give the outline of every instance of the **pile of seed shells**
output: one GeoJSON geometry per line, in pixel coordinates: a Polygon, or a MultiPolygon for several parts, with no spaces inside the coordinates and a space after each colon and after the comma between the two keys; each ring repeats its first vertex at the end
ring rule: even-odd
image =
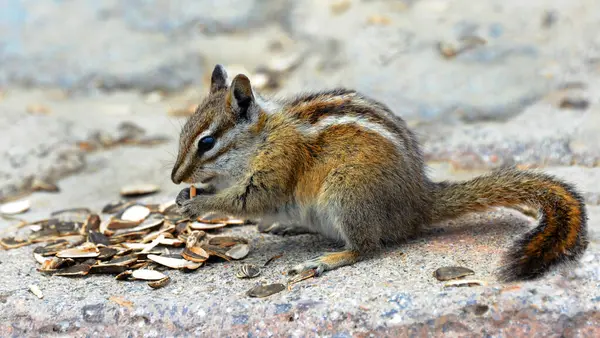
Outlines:
{"type": "MultiPolygon", "coordinates": [[[[122,199],[108,204],[98,214],[86,208],[76,208],[53,212],[48,219],[20,225],[15,236],[0,239],[0,243],[6,250],[33,244],[41,244],[33,250],[33,257],[39,264],[37,270],[42,273],[57,276],[79,277],[94,274],[113,274],[117,280],[144,280],[152,288],[159,288],[168,284],[170,279],[164,272],[170,269],[191,271],[213,261],[242,260],[249,254],[250,246],[245,238],[211,235],[212,230],[234,225],[248,224],[248,221],[216,214],[207,214],[195,220],[186,219],[180,214],[174,201],[160,204],[145,204],[135,200],[122,199]]],[[[124,187],[120,192],[123,197],[137,197],[156,192],[158,188],[151,185],[124,187]]],[[[239,278],[252,278],[260,275],[260,269],[252,265],[242,265],[235,274],[239,278]]]]}

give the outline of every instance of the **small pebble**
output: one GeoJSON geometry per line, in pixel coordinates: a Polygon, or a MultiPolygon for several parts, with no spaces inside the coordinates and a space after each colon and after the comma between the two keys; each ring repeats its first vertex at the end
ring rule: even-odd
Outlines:
{"type": "Polygon", "coordinates": [[[585,99],[581,98],[565,98],[561,101],[560,105],[560,108],[563,109],[584,110],[586,110],[589,106],[589,101],[585,99]]]}
{"type": "Polygon", "coordinates": [[[31,292],[40,299],[44,298],[43,297],[43,294],[40,288],[36,285],[29,285],[29,288],[30,292],[31,292]]]}

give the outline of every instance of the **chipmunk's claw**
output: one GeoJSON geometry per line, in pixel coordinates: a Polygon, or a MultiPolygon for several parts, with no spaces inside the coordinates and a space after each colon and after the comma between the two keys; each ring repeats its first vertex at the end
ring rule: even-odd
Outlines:
{"type": "Polygon", "coordinates": [[[322,275],[326,271],[330,270],[327,265],[320,261],[320,257],[315,258],[297,265],[291,269],[287,271],[288,275],[293,275],[300,274],[306,271],[312,270],[315,272],[314,276],[317,277],[322,275]]]}

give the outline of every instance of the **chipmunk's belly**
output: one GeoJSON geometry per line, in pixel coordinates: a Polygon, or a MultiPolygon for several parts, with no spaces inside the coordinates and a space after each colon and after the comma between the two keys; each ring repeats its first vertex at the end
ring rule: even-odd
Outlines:
{"type": "Polygon", "coordinates": [[[332,220],[328,218],[326,214],[321,213],[313,206],[301,206],[294,205],[292,206],[288,206],[285,211],[282,211],[276,214],[267,215],[262,219],[268,223],[273,223],[277,222],[291,224],[316,232],[334,241],[342,241],[343,239],[340,233],[332,220]]]}
{"type": "Polygon", "coordinates": [[[342,241],[343,239],[341,233],[335,225],[334,221],[328,217],[326,213],[320,212],[315,206],[309,205],[311,206],[294,207],[288,215],[289,221],[301,227],[305,227],[313,232],[316,232],[334,241],[342,241]]]}

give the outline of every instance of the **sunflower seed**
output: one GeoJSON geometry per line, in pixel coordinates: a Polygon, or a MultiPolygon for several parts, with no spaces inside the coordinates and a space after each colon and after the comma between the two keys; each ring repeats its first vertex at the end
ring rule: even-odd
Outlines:
{"type": "Polygon", "coordinates": [[[138,232],[133,232],[121,234],[119,235],[115,235],[109,238],[111,244],[117,244],[122,243],[128,241],[136,241],[140,239],[147,233],[144,231],[136,231],[138,232]]]}
{"type": "Polygon", "coordinates": [[[167,285],[170,281],[170,277],[167,276],[163,278],[155,281],[151,281],[147,283],[150,287],[154,289],[158,289],[163,287],[167,285]]]}
{"type": "Polygon", "coordinates": [[[118,253],[118,250],[113,248],[107,247],[102,247],[97,250],[99,250],[99,254],[97,258],[97,259],[102,260],[108,260],[110,259],[118,253]]]}
{"type": "Polygon", "coordinates": [[[231,221],[235,222],[239,222],[239,220],[237,220],[226,215],[224,215],[216,213],[208,213],[198,218],[197,221],[202,223],[215,224],[226,224],[231,221]]]}
{"type": "Polygon", "coordinates": [[[163,223],[163,225],[159,230],[149,233],[142,238],[141,243],[147,243],[152,241],[162,234],[170,233],[174,231],[175,229],[175,225],[168,223],[163,223]]]}
{"type": "Polygon", "coordinates": [[[87,217],[81,229],[81,234],[84,235],[87,233],[93,232],[97,232],[99,229],[101,223],[101,219],[100,218],[97,214],[92,214],[87,217]]]}
{"type": "Polygon", "coordinates": [[[190,222],[189,227],[193,230],[209,230],[221,228],[225,227],[228,224],[222,223],[218,223],[214,224],[201,222],[190,222]]]}
{"type": "Polygon", "coordinates": [[[34,252],[33,254],[34,258],[39,264],[43,264],[47,261],[50,261],[51,259],[52,258],[47,258],[40,254],[34,252]]]}
{"type": "Polygon", "coordinates": [[[185,243],[181,240],[177,239],[164,238],[159,241],[160,246],[161,245],[178,247],[184,244],[185,243]]]}
{"type": "Polygon", "coordinates": [[[209,255],[205,250],[198,246],[192,246],[194,247],[187,248],[181,253],[182,257],[188,261],[197,262],[201,263],[205,261],[209,258],[209,255]]]}
{"type": "Polygon", "coordinates": [[[138,184],[128,185],[121,188],[120,193],[122,196],[129,197],[135,197],[140,196],[147,195],[158,192],[160,188],[156,185],[147,183],[138,184]]]}
{"type": "Polygon", "coordinates": [[[125,210],[121,215],[120,218],[121,220],[133,222],[140,222],[144,220],[150,213],[150,209],[144,206],[138,205],[133,205],[125,210]]]}
{"type": "Polygon", "coordinates": [[[130,266],[129,268],[133,270],[138,269],[143,269],[147,268],[150,264],[150,261],[140,261],[130,266]]]}
{"type": "Polygon", "coordinates": [[[126,266],[136,262],[138,258],[135,254],[130,254],[125,256],[115,257],[109,261],[105,263],[100,264],[98,265],[102,265],[106,266],[111,265],[126,266]]]}
{"type": "Polygon", "coordinates": [[[132,273],[132,277],[136,279],[155,281],[158,280],[165,278],[167,276],[160,272],[155,270],[144,269],[140,269],[138,270],[134,270],[132,273]]]}
{"type": "Polygon", "coordinates": [[[127,201],[121,200],[116,202],[112,202],[104,206],[101,212],[103,213],[110,214],[115,214],[120,212],[124,210],[135,203],[134,201],[127,201]]]}
{"type": "Polygon", "coordinates": [[[200,240],[206,236],[206,233],[203,231],[199,231],[195,230],[197,231],[192,231],[192,232],[186,239],[186,247],[189,248],[190,248],[196,245],[200,240]]]}
{"type": "Polygon", "coordinates": [[[70,209],[65,209],[53,212],[49,215],[53,218],[58,220],[58,221],[79,223],[83,224],[92,213],[90,209],[86,208],[68,208],[70,209]]]}
{"type": "Polygon", "coordinates": [[[62,251],[57,252],[56,256],[62,258],[91,258],[98,257],[100,253],[99,249],[95,245],[91,243],[87,243],[88,245],[83,245],[75,248],[60,250],[62,251]]]}
{"type": "Polygon", "coordinates": [[[178,207],[176,205],[176,204],[175,200],[170,200],[170,201],[163,203],[160,204],[158,208],[158,212],[162,214],[166,214],[170,209],[178,207]]]}
{"type": "Polygon", "coordinates": [[[221,247],[213,246],[209,244],[204,244],[200,246],[212,257],[215,256],[223,259],[230,262],[231,258],[230,257],[226,255],[226,251],[222,248],[221,247]]]}
{"type": "Polygon", "coordinates": [[[89,273],[92,274],[119,274],[127,270],[129,268],[126,266],[112,265],[108,265],[99,264],[91,266],[89,273]]]}
{"type": "Polygon", "coordinates": [[[129,249],[136,250],[143,250],[150,246],[152,244],[150,243],[145,243],[147,244],[134,242],[132,243],[122,243],[121,245],[129,249]]]}
{"type": "Polygon", "coordinates": [[[161,241],[165,239],[165,238],[164,234],[162,234],[160,235],[150,243],[146,245],[146,246],[143,250],[142,248],[142,252],[149,252],[155,247],[160,244],[161,241]]]}
{"type": "Polygon", "coordinates": [[[232,218],[228,218],[224,223],[226,223],[228,225],[239,225],[246,224],[246,221],[241,219],[232,218]]]}
{"type": "Polygon", "coordinates": [[[243,264],[245,265],[240,266],[236,272],[235,276],[238,278],[253,278],[259,276],[261,271],[260,268],[254,265],[250,264],[243,264]]]}
{"type": "Polygon", "coordinates": [[[194,270],[201,266],[203,263],[191,262],[186,260],[182,258],[177,258],[167,257],[155,255],[148,255],[148,259],[149,259],[159,264],[175,269],[181,269],[185,268],[194,270]]]}
{"type": "Polygon", "coordinates": [[[124,229],[115,232],[115,236],[127,233],[142,231],[151,229],[162,225],[164,221],[164,217],[161,215],[153,214],[147,218],[140,224],[132,228],[124,229]]]}
{"type": "MultiPolygon", "coordinates": [[[[102,232],[107,235],[113,235],[115,232],[110,230],[128,229],[132,228],[138,225],[140,223],[139,222],[124,220],[117,218],[111,218],[107,224],[105,226],[107,230],[103,231],[102,232]]],[[[103,223],[101,223],[100,229],[103,229],[103,223]]]]}
{"type": "Polygon", "coordinates": [[[31,243],[27,240],[16,239],[13,237],[6,237],[8,238],[4,238],[0,239],[0,245],[6,249],[12,249],[28,245],[31,243]]]}
{"type": "Polygon", "coordinates": [[[245,258],[248,255],[249,251],[249,245],[245,244],[237,244],[227,251],[225,254],[233,259],[237,260],[245,258]]]}
{"type": "Polygon", "coordinates": [[[109,245],[111,243],[110,242],[109,238],[105,235],[99,232],[98,232],[93,231],[88,234],[88,241],[92,243],[105,245],[109,245]]]}
{"type": "Polygon", "coordinates": [[[37,254],[39,254],[43,256],[54,256],[59,251],[66,248],[68,245],[69,247],[69,242],[65,240],[60,240],[53,243],[48,244],[45,246],[40,246],[35,248],[33,252],[37,254]]]}
{"type": "Polygon", "coordinates": [[[82,233],[82,227],[84,222],[67,221],[63,220],[60,220],[50,226],[50,229],[55,229],[59,236],[76,235],[82,233]]]}
{"type": "Polygon", "coordinates": [[[444,285],[445,288],[458,287],[463,287],[482,286],[486,286],[487,282],[481,280],[467,279],[461,279],[457,280],[453,280],[446,283],[444,285]]]}
{"type": "Polygon", "coordinates": [[[276,284],[260,285],[254,287],[246,292],[246,295],[253,298],[260,298],[267,297],[280,292],[284,290],[285,288],[284,284],[277,283],[276,284]]]}
{"type": "Polygon", "coordinates": [[[85,264],[78,264],[67,268],[54,273],[54,275],[58,276],[73,277],[84,276],[88,274],[91,268],[91,265],[85,264]]]}
{"type": "Polygon", "coordinates": [[[20,201],[15,201],[0,205],[0,214],[11,215],[13,215],[23,213],[30,209],[31,205],[30,201],[28,200],[22,200],[20,201]]]}
{"type": "Polygon", "coordinates": [[[115,277],[116,280],[128,280],[131,278],[132,274],[132,270],[127,270],[120,273],[116,276],[115,277]]]}
{"type": "Polygon", "coordinates": [[[102,221],[101,222],[99,228],[99,232],[106,235],[111,235],[115,232],[113,231],[108,229],[108,228],[112,221],[112,219],[106,219],[102,221]]]}
{"type": "Polygon", "coordinates": [[[59,269],[75,265],[75,260],[74,260],[70,258],[64,258],[54,257],[48,264],[45,268],[50,269],[59,269]]]}
{"type": "Polygon", "coordinates": [[[456,266],[449,266],[443,267],[437,269],[434,273],[434,277],[440,281],[446,281],[460,278],[474,274],[473,270],[464,267],[456,266]]]}
{"type": "Polygon", "coordinates": [[[46,260],[38,270],[38,271],[43,272],[48,272],[52,273],[57,271],[57,269],[74,265],[75,261],[74,260],[69,258],[65,259],[56,257],[51,258],[53,259],[46,260]]]}

